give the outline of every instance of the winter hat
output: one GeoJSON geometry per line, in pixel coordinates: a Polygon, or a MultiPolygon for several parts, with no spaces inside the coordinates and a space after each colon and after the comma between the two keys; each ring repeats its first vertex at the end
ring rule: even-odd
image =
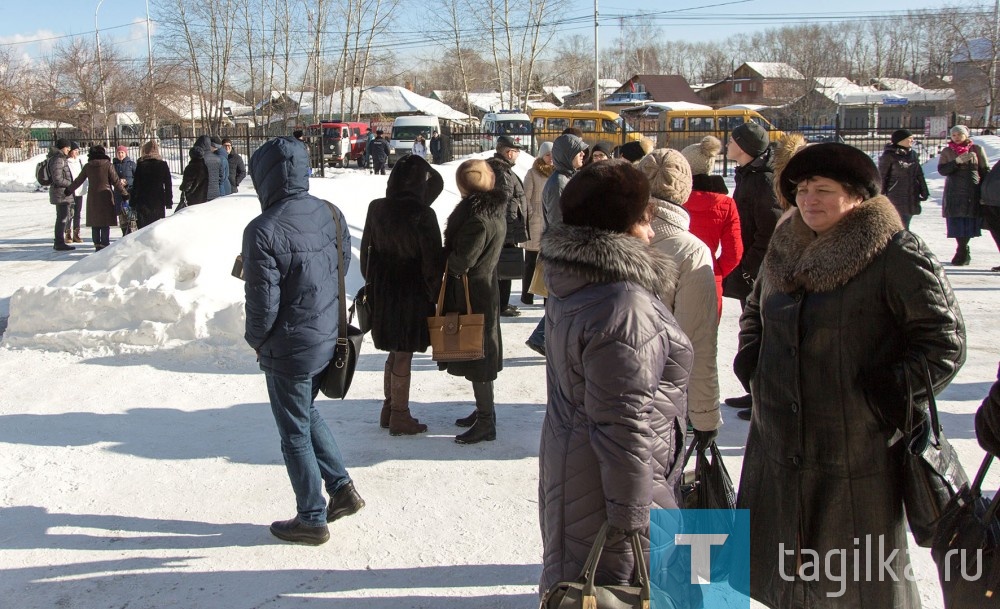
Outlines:
{"type": "Polygon", "coordinates": [[[871,158],[861,150],[846,144],[830,142],[806,146],[793,155],[780,174],[781,193],[791,205],[796,206],[795,193],[797,184],[806,179],[816,177],[823,177],[852,186],[867,199],[879,195],[881,180],[880,173],[871,158]]]}
{"type": "Polygon", "coordinates": [[[128,148],[124,145],[120,145],[116,147],[116,152],[128,152],[128,148]]]}
{"type": "Polygon", "coordinates": [[[621,233],[625,233],[645,217],[650,204],[649,197],[650,191],[648,182],[640,171],[629,162],[618,158],[598,163],[593,163],[584,167],[569,180],[561,196],[560,203],[564,223],[568,225],[590,227],[621,233]]]}
{"type": "Polygon", "coordinates": [[[495,184],[495,174],[488,164],[484,160],[478,159],[471,159],[462,163],[458,168],[456,172],[456,182],[463,197],[475,192],[487,192],[493,189],[495,184]]]}
{"type": "Polygon", "coordinates": [[[54,148],[58,149],[69,148],[72,147],[70,141],[64,138],[58,138],[55,142],[54,148]]]}
{"type": "Polygon", "coordinates": [[[741,150],[752,157],[756,158],[764,152],[770,143],[768,134],[766,130],[755,122],[746,122],[733,129],[731,137],[737,144],[741,150]]]}
{"type": "Polygon", "coordinates": [[[603,152],[608,158],[612,157],[611,151],[609,146],[602,142],[597,142],[590,150],[590,157],[592,158],[594,152],[599,151],[603,152]]]}
{"type": "Polygon", "coordinates": [[[92,145],[88,150],[88,157],[106,157],[106,150],[104,146],[100,145],[92,145]]]}
{"type": "Polygon", "coordinates": [[[639,161],[653,149],[653,142],[648,138],[643,137],[638,141],[627,142],[620,147],[620,153],[621,157],[631,162],[639,161]]]}
{"type": "Polygon", "coordinates": [[[159,147],[156,141],[150,140],[145,143],[141,148],[141,154],[146,157],[153,156],[159,156],[159,147]]]}
{"type": "Polygon", "coordinates": [[[80,145],[77,141],[72,141],[70,144],[70,150],[78,150],[80,149],[80,145]]]}
{"type": "Polygon", "coordinates": [[[653,197],[681,205],[686,202],[692,192],[692,170],[686,158],[679,152],[673,149],[662,148],[653,151],[641,159],[636,165],[650,183],[650,191],[653,197]]]}
{"type": "Polygon", "coordinates": [[[539,147],[538,152],[536,156],[538,157],[542,157],[552,152],[553,142],[543,142],[539,147]]]}
{"type": "Polygon", "coordinates": [[[902,141],[908,138],[912,137],[912,133],[905,129],[898,129],[892,133],[891,138],[891,143],[894,145],[898,145],[902,141]]]}
{"type": "Polygon", "coordinates": [[[422,156],[410,154],[405,156],[394,164],[387,181],[386,194],[387,198],[417,198],[426,205],[430,205],[439,196],[443,189],[443,181],[441,176],[422,156]]]}
{"type": "Polygon", "coordinates": [[[950,129],[950,134],[960,133],[963,134],[966,139],[970,136],[970,131],[968,127],[964,125],[956,125],[950,129]]]}
{"type": "Polygon", "coordinates": [[[297,139],[301,139],[305,133],[301,130],[294,130],[293,133],[293,137],[297,139]]]}
{"type": "Polygon", "coordinates": [[[710,135],[704,137],[700,143],[690,145],[681,150],[681,153],[688,162],[690,166],[692,175],[711,174],[714,167],[715,157],[722,151],[722,145],[720,139],[710,135]]]}
{"type": "Polygon", "coordinates": [[[521,146],[514,142],[514,140],[508,136],[501,136],[497,138],[496,148],[498,152],[508,149],[521,150],[522,148],[521,146]]]}

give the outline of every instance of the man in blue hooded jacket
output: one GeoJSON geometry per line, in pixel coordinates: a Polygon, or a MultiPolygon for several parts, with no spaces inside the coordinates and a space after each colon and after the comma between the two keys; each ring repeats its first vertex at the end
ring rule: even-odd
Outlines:
{"type": "Polygon", "coordinates": [[[283,540],[318,545],[330,539],[327,523],[359,511],[365,503],[355,490],[332,433],[314,405],[324,371],[333,356],[338,333],[339,307],[338,265],[344,265],[345,275],[350,257],[350,233],[342,213],[327,202],[309,194],[309,161],[307,149],[292,137],[279,137],[266,142],[250,158],[250,173],[263,213],[248,224],[242,236],[246,302],[246,340],[255,350],[266,381],[272,411],[281,437],[281,449],[296,500],[297,516],[289,520],[272,523],[270,533],[283,540]],[[340,219],[342,247],[338,252],[335,213],[340,219]],[[328,505],[323,497],[324,485],[330,497],[328,505]]]}

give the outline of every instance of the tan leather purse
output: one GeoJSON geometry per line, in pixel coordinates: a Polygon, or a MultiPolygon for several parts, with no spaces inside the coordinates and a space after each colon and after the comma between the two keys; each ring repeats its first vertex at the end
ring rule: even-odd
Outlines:
{"type": "Polygon", "coordinates": [[[436,314],[427,319],[432,351],[432,360],[444,362],[478,360],[485,358],[484,341],[485,315],[472,313],[468,279],[467,275],[462,275],[466,304],[467,315],[456,312],[444,313],[444,299],[448,277],[446,264],[445,272],[436,308],[436,314]]]}

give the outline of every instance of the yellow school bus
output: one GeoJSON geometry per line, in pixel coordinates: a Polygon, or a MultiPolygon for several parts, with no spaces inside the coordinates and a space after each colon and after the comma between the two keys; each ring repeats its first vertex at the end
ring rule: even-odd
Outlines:
{"type": "Polygon", "coordinates": [[[608,111],[557,109],[539,109],[531,111],[531,119],[535,140],[535,147],[546,141],[552,141],[564,132],[565,128],[574,127],[583,132],[583,139],[590,147],[599,142],[605,143],[612,150],[629,141],[639,141],[643,136],[627,125],[617,113],[608,111]]]}
{"type": "Polygon", "coordinates": [[[668,147],[680,150],[689,145],[700,142],[706,135],[713,135],[721,140],[736,127],[746,122],[755,122],[767,131],[772,142],[785,135],[756,111],[748,109],[726,109],[710,110],[673,110],[660,113],[657,142],[657,148],[668,147]]]}

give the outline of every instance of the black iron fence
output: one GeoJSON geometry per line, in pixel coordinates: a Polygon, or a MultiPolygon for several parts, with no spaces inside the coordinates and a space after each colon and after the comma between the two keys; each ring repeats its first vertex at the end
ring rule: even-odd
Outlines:
{"type": "MultiPolygon", "coordinates": [[[[627,142],[648,139],[652,146],[680,149],[699,142],[707,135],[713,135],[721,141],[723,149],[715,169],[717,174],[728,175],[733,169],[732,162],[723,155],[732,133],[729,128],[676,131],[664,130],[656,120],[636,121],[623,131],[583,131],[583,138],[591,145],[601,141],[614,151],[627,142]]],[[[800,132],[809,143],[832,141],[847,143],[860,149],[874,158],[879,156],[889,142],[895,128],[858,126],[826,127],[782,121],[770,131],[773,141],[785,133],[800,132]]],[[[443,163],[494,149],[499,134],[483,132],[478,126],[467,126],[445,122],[442,126],[443,163]]],[[[161,154],[174,173],[181,173],[189,158],[189,151],[200,133],[180,126],[165,126],[159,130],[161,154]]],[[[58,137],[77,141],[83,150],[96,142],[86,138],[80,130],[53,130],[45,136],[25,141],[19,146],[4,148],[0,153],[0,162],[19,162],[48,151],[58,137]]],[[[260,146],[273,137],[289,134],[279,131],[238,127],[224,130],[217,135],[233,140],[234,151],[248,159],[260,146]]],[[[914,147],[923,163],[935,156],[949,140],[944,134],[926,135],[924,128],[908,128],[916,137],[914,147]]],[[[516,139],[525,150],[535,154],[542,141],[553,141],[558,134],[531,130],[527,133],[505,134],[516,139]]],[[[141,142],[133,138],[113,138],[109,149],[125,144],[132,158],[139,158],[141,142]]],[[[321,175],[327,163],[322,158],[313,160],[316,175],[321,175]]],[[[311,146],[319,146],[314,142],[306,142],[311,146]]],[[[979,134],[974,130],[973,139],[979,134]]]]}

